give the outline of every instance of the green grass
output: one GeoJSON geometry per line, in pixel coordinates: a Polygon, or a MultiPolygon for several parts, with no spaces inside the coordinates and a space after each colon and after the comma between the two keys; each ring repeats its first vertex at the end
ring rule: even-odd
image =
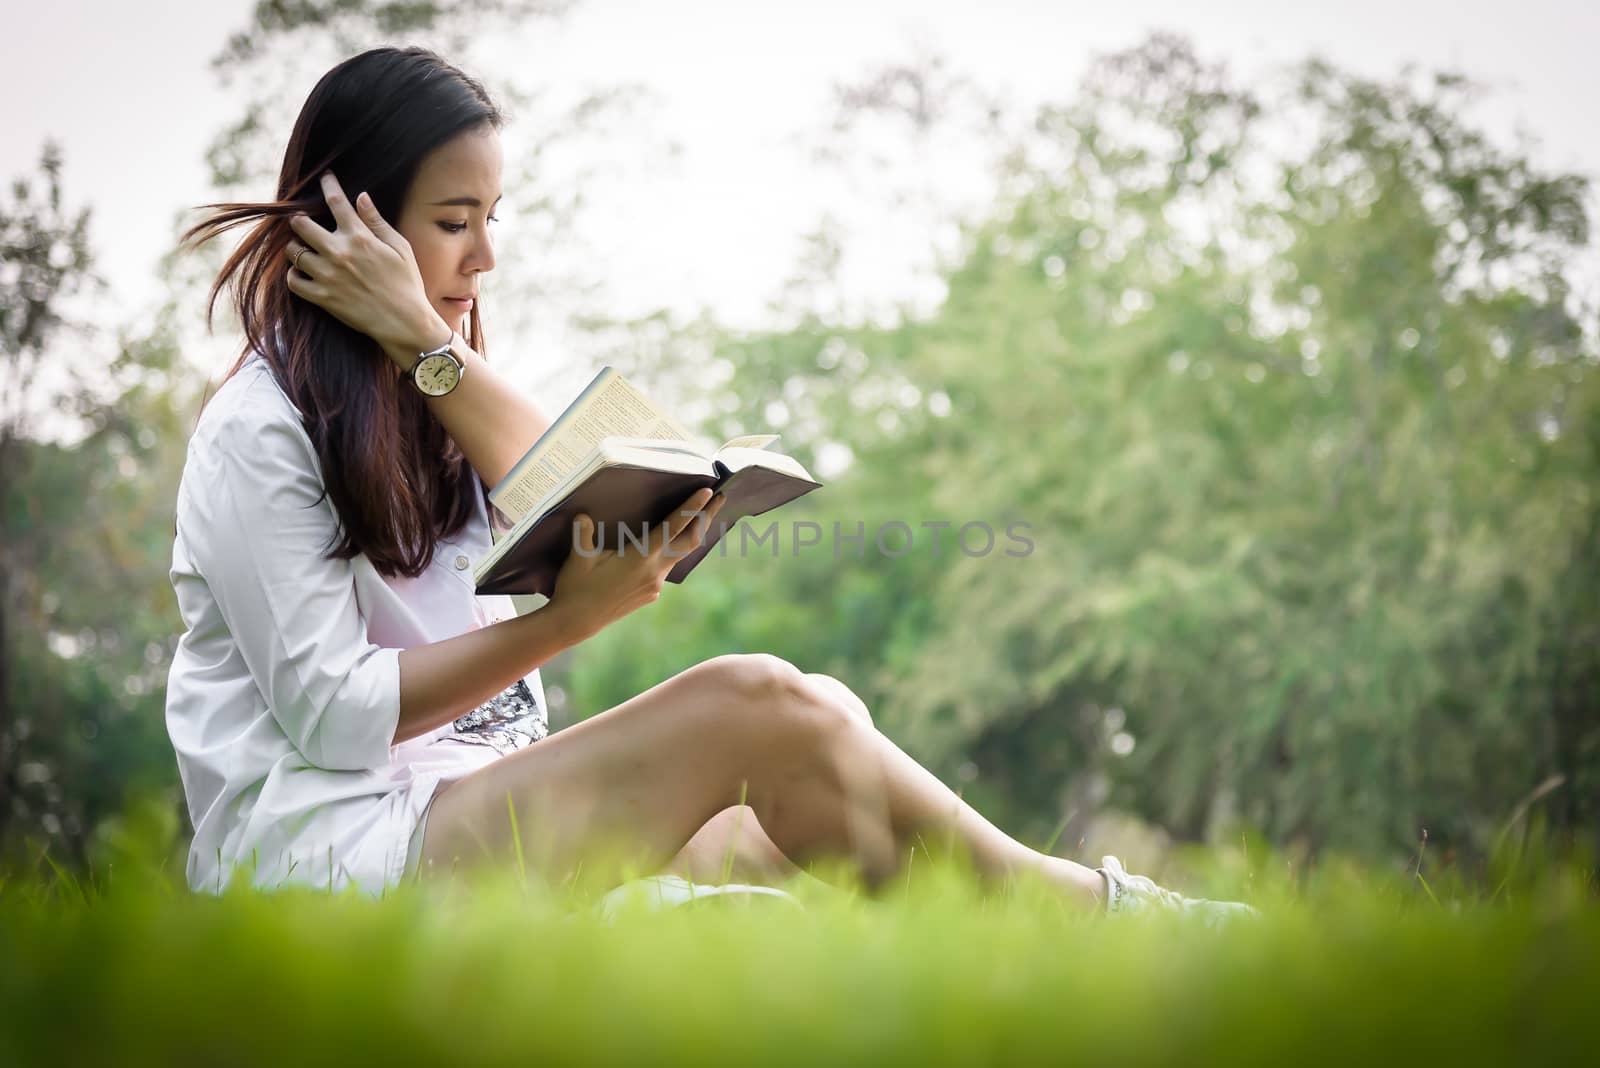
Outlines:
{"type": "Polygon", "coordinates": [[[699,905],[601,922],[588,895],[507,875],[496,882],[404,887],[380,901],[304,890],[194,897],[153,865],[128,858],[81,881],[48,865],[0,884],[0,1064],[249,1065],[387,1063],[526,1065],[575,1062],[797,1064],[892,1063],[1333,1063],[1372,1059],[1495,1064],[1571,1060],[1593,1045],[1600,994],[1600,907],[1587,866],[1515,861],[1494,885],[1463,883],[1448,871],[1376,873],[1331,860],[1297,876],[1283,859],[1258,849],[1187,856],[1182,888],[1255,901],[1265,918],[1218,934],[1168,917],[1109,921],[1073,913],[1030,884],[986,899],[953,864],[921,857],[881,896],[797,885],[807,907],[699,905]]]}

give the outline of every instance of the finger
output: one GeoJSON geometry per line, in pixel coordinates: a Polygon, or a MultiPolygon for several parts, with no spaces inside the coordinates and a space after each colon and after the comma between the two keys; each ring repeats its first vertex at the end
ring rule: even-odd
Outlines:
{"type": "Polygon", "coordinates": [[[289,225],[294,235],[316,252],[326,254],[331,251],[333,234],[314,220],[304,215],[294,215],[289,217],[289,225]]]}
{"type": "Polygon", "coordinates": [[[669,555],[682,556],[702,545],[712,523],[725,504],[727,499],[718,493],[707,505],[673,541],[669,555]]]}
{"type": "Polygon", "coordinates": [[[321,307],[327,295],[325,290],[320,283],[298,272],[291,267],[286,271],[287,286],[293,294],[321,307]]]}
{"type": "Polygon", "coordinates": [[[580,514],[573,519],[573,541],[574,549],[583,559],[592,559],[599,554],[595,539],[595,530],[593,520],[586,514],[580,514]]]}
{"type": "Polygon", "coordinates": [[[685,502],[683,506],[664,519],[652,532],[651,555],[658,557],[671,554],[672,548],[680,534],[687,529],[702,511],[706,502],[702,493],[697,493],[685,502]]]}
{"type": "Polygon", "coordinates": [[[701,489],[692,494],[683,504],[681,508],[668,517],[665,524],[666,541],[670,542],[693,521],[698,513],[705,508],[712,494],[711,489],[701,489]]]}
{"type": "Polygon", "coordinates": [[[358,214],[374,235],[387,245],[402,253],[409,250],[409,244],[401,234],[386,221],[378,210],[369,193],[363,191],[357,197],[355,206],[358,214]]]}
{"type": "Polygon", "coordinates": [[[357,232],[366,227],[351,205],[337,179],[330,170],[321,176],[321,183],[325,199],[334,216],[337,231],[357,232]]]}
{"type": "Polygon", "coordinates": [[[285,257],[289,262],[292,270],[309,277],[316,277],[321,262],[315,251],[297,241],[291,240],[285,248],[285,257]]]}
{"type": "Polygon", "coordinates": [[[706,512],[701,512],[672,540],[662,553],[662,559],[669,561],[675,561],[687,555],[699,546],[707,520],[706,512]]]}

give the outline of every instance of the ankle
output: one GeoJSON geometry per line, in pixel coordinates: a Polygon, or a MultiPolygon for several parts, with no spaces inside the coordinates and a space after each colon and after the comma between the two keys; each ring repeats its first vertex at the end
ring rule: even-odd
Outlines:
{"type": "Polygon", "coordinates": [[[1104,911],[1108,887],[1104,876],[1100,872],[1067,859],[1055,857],[1045,857],[1047,868],[1053,880],[1062,885],[1070,899],[1088,911],[1104,911]]]}

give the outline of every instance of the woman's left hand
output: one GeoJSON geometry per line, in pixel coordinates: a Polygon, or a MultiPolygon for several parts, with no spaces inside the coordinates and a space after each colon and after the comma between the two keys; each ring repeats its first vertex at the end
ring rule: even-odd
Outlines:
{"type": "Polygon", "coordinates": [[[300,242],[291,241],[285,252],[292,264],[288,270],[288,288],[295,294],[329,312],[349,326],[375,339],[396,362],[405,367],[420,353],[445,341],[451,329],[430,305],[410,245],[378,212],[367,193],[361,193],[353,208],[335,177],[327,172],[321,178],[324,195],[334,217],[336,229],[330,232],[307,216],[292,216],[288,222],[300,242]]]}

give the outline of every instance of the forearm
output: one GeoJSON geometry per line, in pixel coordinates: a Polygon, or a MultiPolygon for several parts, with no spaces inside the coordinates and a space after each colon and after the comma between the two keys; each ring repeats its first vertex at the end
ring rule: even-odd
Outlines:
{"type": "Polygon", "coordinates": [[[581,620],[550,603],[538,610],[435,643],[403,650],[399,656],[401,701],[399,720],[394,740],[396,744],[427,733],[468,712],[558,654],[590,636],[581,620]]]}
{"type": "MultiPolygon", "coordinates": [[[[428,397],[426,403],[487,486],[495,487],[552,422],[533,401],[515,388],[459,336],[452,350],[466,367],[458,387],[443,397],[428,397]]],[[[419,332],[416,342],[385,344],[385,350],[398,367],[409,370],[420,352],[440,344],[449,327],[440,320],[433,329],[419,332]]]]}

